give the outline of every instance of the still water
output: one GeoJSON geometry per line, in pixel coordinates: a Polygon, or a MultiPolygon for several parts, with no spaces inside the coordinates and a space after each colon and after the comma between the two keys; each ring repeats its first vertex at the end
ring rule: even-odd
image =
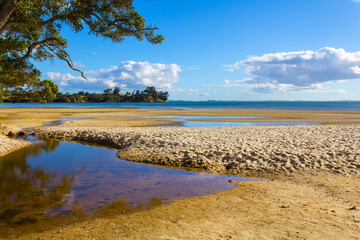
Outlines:
{"type": "Polygon", "coordinates": [[[46,105],[38,103],[4,103],[0,104],[0,107],[53,107],[76,108],[95,108],[99,107],[112,108],[129,108],[152,109],[262,109],[285,110],[314,110],[318,111],[329,110],[337,110],[360,111],[360,101],[170,101],[166,103],[141,103],[143,102],[131,103],[47,103],[46,105]]]}
{"type": "MultiPolygon", "coordinates": [[[[246,121],[242,122],[230,121],[226,121],[226,119],[242,119],[240,120],[249,119],[277,119],[275,118],[266,117],[244,116],[150,116],[131,116],[127,117],[106,117],[109,118],[138,118],[151,119],[153,118],[161,120],[171,120],[176,121],[180,123],[177,127],[231,127],[254,126],[278,126],[301,125],[319,125],[322,123],[310,122],[258,122],[246,121]],[[208,119],[217,120],[215,121],[205,121],[208,119]]],[[[71,121],[91,119],[101,119],[103,118],[87,117],[81,117],[77,118],[66,118],[44,123],[44,126],[58,126],[62,124],[67,121],[71,121]]],[[[176,125],[168,125],[172,127],[176,127],[176,125]]]]}
{"type": "Polygon", "coordinates": [[[9,232],[9,228],[14,228],[25,226],[45,228],[52,223],[60,224],[69,223],[95,217],[104,217],[140,211],[170,202],[174,200],[206,195],[235,188],[235,184],[227,182],[231,179],[236,181],[257,180],[253,179],[227,175],[213,175],[202,172],[188,171],[143,164],[126,161],[116,157],[116,150],[67,142],[62,142],[54,140],[36,142],[30,146],[14,152],[0,158],[0,230],[9,232]]]}

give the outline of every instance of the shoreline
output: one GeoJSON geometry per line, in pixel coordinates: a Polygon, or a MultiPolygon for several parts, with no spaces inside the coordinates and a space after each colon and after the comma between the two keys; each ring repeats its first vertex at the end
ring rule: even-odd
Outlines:
{"type": "MultiPolygon", "coordinates": [[[[304,111],[282,110],[237,109],[200,110],[195,109],[191,110],[177,109],[139,109],[117,108],[58,108],[0,108],[0,123],[14,125],[18,127],[26,129],[43,126],[44,123],[66,118],[80,118],[84,117],[93,118],[102,118],[93,120],[85,120],[73,121],[77,124],[70,124],[70,121],[66,122],[66,126],[76,126],[91,127],[95,126],[106,127],[117,126],[122,127],[137,126],[139,127],[178,124],[176,121],[153,119],[150,117],[169,116],[197,116],[205,118],[208,116],[222,116],[225,120],[227,116],[252,117],[269,117],[269,119],[247,119],[245,120],[257,122],[266,121],[270,122],[274,120],[284,122],[289,121],[302,122],[306,121],[311,122],[316,122],[328,124],[360,124],[360,118],[350,118],[353,117],[360,117],[360,111],[304,111]],[[133,119],[127,121],[123,119],[114,119],[114,117],[133,117],[133,119]],[[135,119],[138,117],[148,117],[148,119],[135,119]],[[107,123],[100,123],[105,120],[107,123]],[[336,117],[334,118],[326,118],[328,117],[336,117]],[[99,123],[96,126],[95,122],[99,123]]],[[[238,119],[228,119],[225,121],[245,121],[238,119]]],[[[212,118],[205,121],[214,121],[212,118]]]]}
{"type": "Polygon", "coordinates": [[[0,157],[5,155],[13,151],[15,151],[31,144],[30,142],[22,140],[18,140],[10,138],[6,136],[10,131],[14,133],[21,131],[21,129],[17,127],[14,126],[4,125],[0,123],[0,157]]]}
{"type": "Polygon", "coordinates": [[[61,140],[89,142],[105,145],[119,149],[118,157],[131,161],[163,165],[200,168],[213,173],[227,171],[232,174],[252,175],[281,173],[287,174],[299,171],[323,171],[345,175],[360,175],[360,141],[355,141],[360,138],[360,125],[314,125],[312,126],[277,126],[233,127],[172,128],[121,128],[81,127],[47,127],[34,129],[34,134],[44,138],[53,138],[61,140]]]}
{"type": "MultiPolygon", "coordinates": [[[[188,238],[215,239],[272,239],[276,238],[293,239],[357,239],[360,226],[360,124],[341,125],[226,127],[204,128],[148,127],[103,127],[97,122],[78,120],[63,126],[35,128],[35,132],[44,137],[52,137],[69,141],[86,141],[114,147],[119,151],[118,156],[127,160],[204,168],[209,172],[224,172],[245,176],[267,177],[270,181],[251,181],[238,183],[236,188],[225,192],[177,201],[147,211],[107,218],[95,219],[49,229],[44,232],[31,231],[23,235],[17,233],[12,237],[20,239],[89,239],[102,237],[104,239],[167,239],[171,238],[184,239],[188,238]]],[[[50,119],[77,117],[142,115],[183,114],[223,115],[225,111],[150,111],[124,109],[113,112],[109,109],[96,109],[89,111],[85,109],[66,109],[53,111],[24,109],[14,109],[6,113],[0,108],[0,116],[15,114],[23,119],[8,121],[16,125],[27,126],[33,128],[50,119]]],[[[228,116],[254,113],[263,114],[263,111],[234,110],[229,112],[228,116]]],[[[331,112],[332,116],[359,116],[360,112],[331,112]]],[[[107,120],[106,126],[110,126],[117,123],[107,120]]],[[[302,113],[287,112],[287,116],[302,113]]],[[[271,114],[286,114],[271,111],[271,114]]],[[[314,116],[320,113],[306,113],[314,116]]]]}
{"type": "Polygon", "coordinates": [[[50,108],[54,107],[57,108],[61,107],[70,108],[97,108],[101,107],[122,108],[161,109],[200,109],[204,110],[213,109],[258,109],[281,110],[310,110],[325,111],[333,109],[338,110],[355,110],[359,111],[360,109],[359,105],[360,101],[344,101],[346,100],[338,101],[265,101],[191,101],[171,100],[166,103],[157,103],[135,102],[127,102],[117,103],[113,102],[91,103],[47,103],[46,105],[39,103],[13,103],[15,104],[5,103],[0,106],[5,107],[41,107],[50,108]]]}

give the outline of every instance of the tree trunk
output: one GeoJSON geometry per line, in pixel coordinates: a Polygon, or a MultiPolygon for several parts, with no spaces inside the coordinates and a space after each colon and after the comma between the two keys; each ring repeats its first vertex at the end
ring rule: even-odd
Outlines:
{"type": "Polygon", "coordinates": [[[4,32],[3,31],[6,29],[4,27],[8,20],[11,15],[16,8],[16,6],[17,0],[6,0],[3,7],[1,8],[0,13],[0,34],[4,32]]]}

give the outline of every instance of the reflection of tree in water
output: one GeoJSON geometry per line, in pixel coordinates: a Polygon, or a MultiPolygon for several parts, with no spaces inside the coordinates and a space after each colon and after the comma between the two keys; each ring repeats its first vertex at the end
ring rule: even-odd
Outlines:
{"type": "Polygon", "coordinates": [[[123,214],[127,214],[135,212],[141,211],[155,207],[163,204],[163,200],[158,198],[155,198],[145,205],[144,204],[136,206],[134,206],[121,199],[117,200],[110,204],[104,206],[93,212],[92,215],[93,217],[98,218],[112,216],[123,214]]]}
{"type": "Polygon", "coordinates": [[[85,171],[86,165],[78,172],[70,176],[66,174],[59,176],[56,171],[51,172],[38,168],[31,167],[27,162],[28,156],[39,156],[44,152],[50,152],[55,150],[58,146],[60,142],[54,141],[35,143],[28,147],[11,153],[0,158],[0,237],[14,236],[29,232],[49,229],[50,227],[62,224],[67,224],[85,220],[91,217],[98,218],[132,213],[152,208],[163,204],[162,199],[154,199],[148,203],[136,206],[132,205],[121,199],[116,200],[109,204],[100,207],[89,212],[85,212],[81,202],[75,202],[70,211],[55,211],[60,209],[66,202],[66,196],[70,194],[75,182],[77,176],[85,171]],[[52,210],[55,210],[53,215],[52,210]]]}
{"type": "Polygon", "coordinates": [[[26,148],[11,153],[0,158],[0,223],[2,226],[5,222],[7,225],[36,222],[42,219],[46,218],[45,211],[54,206],[58,206],[63,204],[62,200],[65,195],[70,193],[78,173],[71,176],[64,174],[60,177],[55,171],[51,172],[29,166],[27,160],[29,156],[39,156],[44,151],[49,152],[54,151],[59,144],[59,141],[45,141],[47,142],[36,143],[26,148]]]}

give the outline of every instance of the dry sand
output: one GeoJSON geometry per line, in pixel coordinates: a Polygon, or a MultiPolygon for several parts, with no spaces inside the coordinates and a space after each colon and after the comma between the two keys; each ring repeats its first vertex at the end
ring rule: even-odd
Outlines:
{"type": "Polygon", "coordinates": [[[6,135],[11,131],[15,133],[20,131],[22,129],[12,126],[11,126],[0,124],[0,156],[2,156],[8,153],[29,145],[30,143],[25,141],[15,140],[4,135],[6,135]]]}
{"type": "Polygon", "coordinates": [[[360,171],[360,125],[325,125],[321,126],[277,126],[243,127],[191,128],[176,128],[172,127],[164,128],[112,128],[52,127],[36,129],[35,133],[42,137],[78,141],[91,142],[110,146],[119,149],[118,156],[123,159],[133,161],[176,166],[203,168],[212,172],[221,172],[227,170],[233,173],[239,173],[247,175],[254,175],[279,172],[286,173],[308,170],[318,170],[345,175],[358,175],[360,171]]]}
{"type": "MultiPolygon", "coordinates": [[[[269,181],[253,181],[238,183],[238,187],[230,191],[218,193],[213,195],[182,200],[147,211],[103,219],[97,219],[66,226],[59,226],[44,232],[17,233],[12,236],[24,239],[360,239],[360,129],[359,125],[289,126],[266,127],[199,128],[103,128],[115,120],[108,119],[106,125],[89,121],[75,121],[68,127],[56,127],[40,128],[36,131],[43,136],[72,140],[91,141],[118,148],[119,156],[128,160],[199,167],[216,172],[225,170],[246,175],[267,176],[269,181]]],[[[347,112],[337,111],[329,112],[250,110],[213,110],[209,111],[191,110],[91,109],[0,109],[0,115],[4,122],[30,127],[41,126],[42,122],[67,117],[96,117],[178,115],[221,116],[263,116],[287,118],[310,117],[339,117],[360,116],[360,112],[347,112]],[[5,119],[13,116],[22,118],[22,121],[5,119]]],[[[351,124],[358,123],[359,119],[334,119],[326,124],[351,124]]]]}
{"type": "Polygon", "coordinates": [[[170,126],[179,125],[180,123],[176,121],[166,120],[162,120],[151,118],[115,118],[117,119],[111,118],[98,118],[94,119],[88,119],[72,121],[65,121],[62,126],[71,127],[83,126],[100,127],[133,127],[156,126],[165,126],[163,125],[170,126]]]}
{"type": "Polygon", "coordinates": [[[27,146],[30,144],[29,142],[17,140],[11,139],[5,136],[1,135],[0,136],[0,156],[6,155],[8,153],[27,146]]]}

